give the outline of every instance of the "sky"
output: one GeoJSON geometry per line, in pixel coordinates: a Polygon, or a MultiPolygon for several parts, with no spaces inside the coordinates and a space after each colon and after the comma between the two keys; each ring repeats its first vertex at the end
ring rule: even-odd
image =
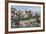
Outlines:
{"type": "Polygon", "coordinates": [[[28,10],[32,10],[34,12],[40,12],[41,11],[41,7],[39,6],[10,6],[17,9],[15,10],[26,10],[24,9],[28,10]]]}

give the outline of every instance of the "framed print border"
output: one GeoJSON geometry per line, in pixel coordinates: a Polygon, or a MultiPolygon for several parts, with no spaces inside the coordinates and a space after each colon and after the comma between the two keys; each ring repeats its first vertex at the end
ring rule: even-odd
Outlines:
{"type": "Polygon", "coordinates": [[[5,34],[12,33],[19,33],[30,32],[41,32],[45,31],[45,3],[43,2],[32,2],[20,1],[11,1],[5,0],[5,34]],[[34,30],[22,31],[18,31],[14,32],[16,31],[10,32],[8,30],[8,3],[20,3],[31,4],[42,4],[43,6],[43,29],[41,30],[34,30]]]}

